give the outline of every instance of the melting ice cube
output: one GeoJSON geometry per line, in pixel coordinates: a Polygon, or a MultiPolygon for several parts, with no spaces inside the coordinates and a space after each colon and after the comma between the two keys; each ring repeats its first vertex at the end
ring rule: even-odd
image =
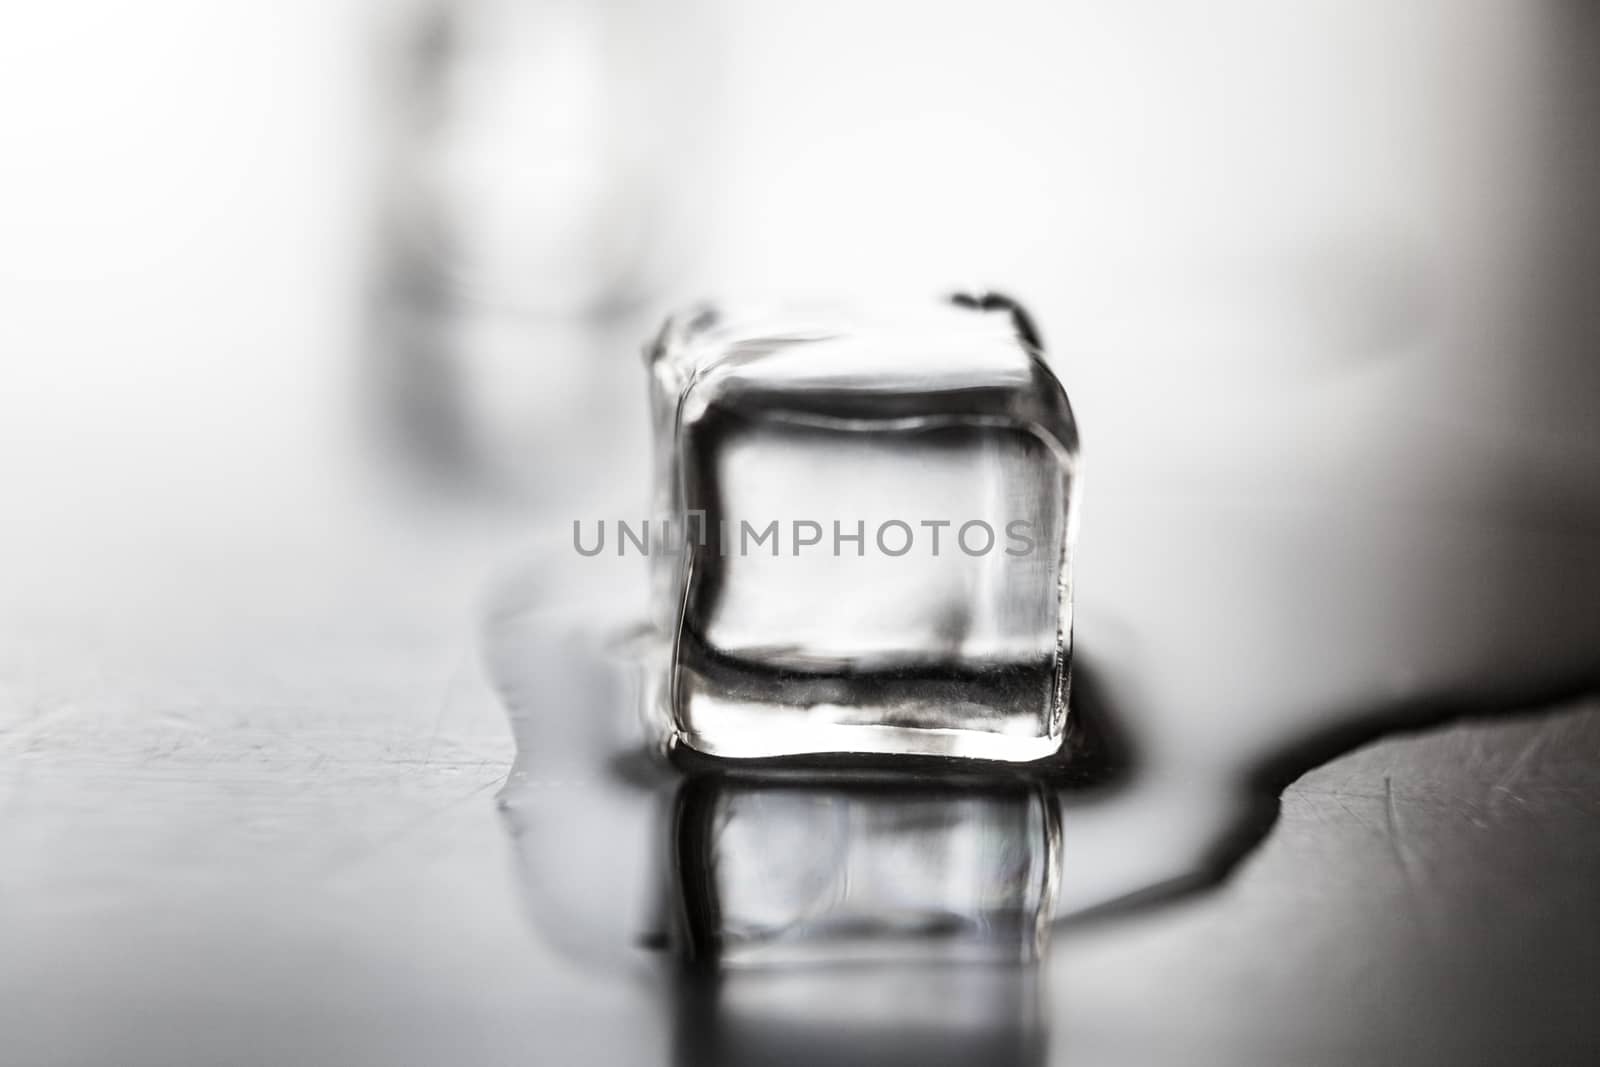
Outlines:
{"type": "Polygon", "coordinates": [[[1065,393],[1043,361],[1033,328],[1014,303],[990,296],[869,313],[732,314],[705,308],[671,319],[650,351],[657,457],[657,510],[674,533],[654,545],[658,617],[674,643],[663,708],[673,741],[720,758],[755,758],[824,753],[920,754],[1018,762],[1047,758],[1062,747],[1071,647],[1070,559],[1077,469],[1077,431],[1065,393]]]}

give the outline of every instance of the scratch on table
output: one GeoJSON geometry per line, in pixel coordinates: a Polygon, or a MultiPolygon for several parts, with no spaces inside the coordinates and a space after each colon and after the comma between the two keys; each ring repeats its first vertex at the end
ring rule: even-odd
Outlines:
{"type": "Polygon", "coordinates": [[[1546,740],[1554,728],[1556,720],[1548,718],[1530,735],[1516,756],[1486,789],[1491,813],[1498,813],[1507,797],[1519,803],[1526,799],[1514,787],[1520,784],[1527,776],[1528,769],[1536,756],[1542,754],[1546,740]]]}
{"type": "Polygon", "coordinates": [[[1429,942],[1438,940],[1426,895],[1422,865],[1411,849],[1404,831],[1390,776],[1384,776],[1385,838],[1403,882],[1406,900],[1418,928],[1429,942]]]}
{"type": "Polygon", "coordinates": [[[446,714],[449,708],[458,683],[470,655],[470,649],[464,646],[455,659],[454,664],[449,673],[438,703],[432,728],[422,762],[422,767],[427,767],[432,759],[435,746],[446,714]]]}

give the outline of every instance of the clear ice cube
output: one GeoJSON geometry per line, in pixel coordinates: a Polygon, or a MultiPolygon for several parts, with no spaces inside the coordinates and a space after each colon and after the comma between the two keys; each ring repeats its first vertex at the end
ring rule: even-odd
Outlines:
{"type": "Polygon", "coordinates": [[[1075,507],[1077,433],[1065,392],[1045,364],[1027,317],[1011,302],[989,296],[885,311],[737,314],[702,308],[669,321],[650,352],[656,443],[657,512],[675,533],[653,545],[658,618],[674,645],[662,701],[672,740],[714,757],[757,758],[829,753],[916,754],[1021,762],[1051,756],[1063,743],[1071,631],[1070,553],[1075,507]]]}

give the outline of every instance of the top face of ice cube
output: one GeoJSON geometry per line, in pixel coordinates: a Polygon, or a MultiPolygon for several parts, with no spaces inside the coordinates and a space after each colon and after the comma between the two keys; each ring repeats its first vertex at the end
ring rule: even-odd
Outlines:
{"type": "Polygon", "coordinates": [[[684,401],[677,421],[692,423],[713,403],[759,417],[817,423],[872,423],[944,416],[954,419],[992,418],[1047,427],[1065,452],[1076,450],[1076,431],[1063,391],[1043,362],[1034,330],[1020,309],[1006,300],[960,298],[960,302],[901,304],[866,311],[839,307],[730,311],[706,307],[670,319],[648,355],[659,387],[684,401]]]}

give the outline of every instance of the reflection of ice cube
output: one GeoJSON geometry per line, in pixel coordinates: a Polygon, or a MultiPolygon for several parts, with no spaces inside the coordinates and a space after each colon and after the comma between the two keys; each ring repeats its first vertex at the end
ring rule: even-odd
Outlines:
{"type": "Polygon", "coordinates": [[[684,551],[656,559],[661,619],[675,634],[677,649],[670,712],[677,739],[702,752],[736,758],[823,752],[914,753],[1020,761],[1047,757],[1061,746],[1070,650],[1070,536],[1077,456],[1076,428],[1063,391],[1039,356],[1032,329],[1014,305],[992,299],[960,306],[926,305],[888,316],[799,315],[737,318],[707,310],[671,321],[652,352],[659,512],[689,517],[684,551]]]}
{"type": "Polygon", "coordinates": [[[690,958],[722,968],[765,965],[910,962],[1018,963],[1036,960],[1048,933],[1060,843],[1054,799],[1036,787],[889,789],[873,785],[745,784],[716,777],[691,780],[679,793],[670,852],[680,946],[690,958]]]}

